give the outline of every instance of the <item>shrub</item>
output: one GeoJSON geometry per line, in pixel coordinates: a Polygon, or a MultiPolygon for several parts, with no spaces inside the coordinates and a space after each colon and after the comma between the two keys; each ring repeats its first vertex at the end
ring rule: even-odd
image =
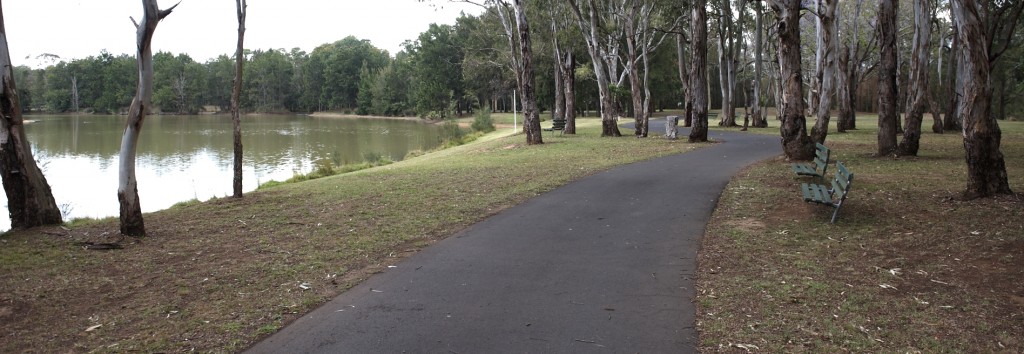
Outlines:
{"type": "Polygon", "coordinates": [[[483,109],[478,111],[475,117],[474,121],[471,126],[474,131],[486,133],[492,132],[496,129],[493,123],[491,116],[491,111],[488,109],[483,109]]]}

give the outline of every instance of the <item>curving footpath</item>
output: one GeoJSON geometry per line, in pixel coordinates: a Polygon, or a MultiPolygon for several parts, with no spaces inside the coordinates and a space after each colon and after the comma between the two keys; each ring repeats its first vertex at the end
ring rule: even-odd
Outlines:
{"type": "MultiPolygon", "coordinates": [[[[508,209],[422,251],[332,300],[249,349],[251,353],[558,353],[577,352],[683,353],[696,352],[694,272],[701,238],[712,211],[729,179],[746,165],[782,153],[777,137],[750,134],[712,132],[711,138],[722,143],[691,152],[623,166],[577,181],[508,209]]],[[[680,129],[680,135],[684,140],[689,129],[680,129]]]]}

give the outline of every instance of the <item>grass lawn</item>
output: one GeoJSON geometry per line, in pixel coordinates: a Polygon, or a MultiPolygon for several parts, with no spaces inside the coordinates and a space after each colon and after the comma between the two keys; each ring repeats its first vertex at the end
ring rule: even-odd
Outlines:
{"type": "MultiPolygon", "coordinates": [[[[808,179],[795,177],[786,161],[779,159],[758,163],[735,177],[725,191],[707,229],[699,258],[698,325],[703,352],[1024,352],[1024,202],[1020,195],[965,201],[958,196],[966,187],[966,168],[961,135],[958,131],[940,135],[924,132],[919,157],[899,158],[875,157],[877,125],[873,114],[858,118],[858,129],[842,135],[833,130],[826,140],[835,160],[843,161],[855,175],[852,189],[835,226],[828,223],[832,208],[803,203],[798,185],[808,179]]],[[[1024,192],[1024,122],[999,122],[1003,130],[1002,145],[1012,190],[1024,192]]],[[[756,133],[778,135],[778,121],[767,129],[751,129],[756,133]]]]}
{"type": "Polygon", "coordinates": [[[172,209],[146,214],[147,238],[121,239],[116,221],[112,219],[5,234],[0,239],[0,352],[237,352],[388,265],[497,212],[576,179],[619,165],[699,148],[704,145],[662,139],[600,138],[600,121],[583,118],[576,136],[544,132],[545,145],[526,146],[524,135],[509,136],[510,128],[487,135],[475,142],[381,167],[259,190],[239,199],[221,199],[200,203],[185,203],[172,209]],[[108,251],[83,250],[83,242],[119,242],[124,249],[108,251]]]}

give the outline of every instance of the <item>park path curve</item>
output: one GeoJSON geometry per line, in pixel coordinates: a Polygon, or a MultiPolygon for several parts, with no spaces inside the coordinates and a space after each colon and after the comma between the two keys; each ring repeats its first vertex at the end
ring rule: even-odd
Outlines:
{"type": "MultiPolygon", "coordinates": [[[[696,352],[697,338],[694,315],[696,257],[707,222],[728,180],[745,166],[782,153],[777,137],[752,134],[711,132],[711,139],[722,142],[699,150],[623,166],[582,179],[508,209],[422,251],[344,293],[250,348],[249,353],[562,353],[573,352],[683,353],[696,352]]],[[[685,139],[688,129],[680,129],[680,136],[685,139]]]]}

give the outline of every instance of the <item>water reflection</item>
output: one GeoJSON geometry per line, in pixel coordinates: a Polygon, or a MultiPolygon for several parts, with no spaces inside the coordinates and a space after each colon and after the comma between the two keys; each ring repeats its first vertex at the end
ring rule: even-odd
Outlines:
{"type": "MultiPolygon", "coordinates": [[[[255,115],[243,117],[244,170],[243,187],[246,192],[269,180],[284,180],[297,173],[310,172],[316,160],[329,159],[336,164],[360,162],[373,155],[400,160],[411,150],[427,150],[439,145],[438,128],[432,125],[400,120],[316,118],[306,116],[255,115]]],[[[178,202],[195,198],[200,200],[229,195],[231,190],[233,146],[231,117],[219,116],[148,116],[140,137],[137,170],[140,197],[144,213],[164,209],[178,202]]],[[[118,151],[124,123],[123,117],[94,115],[72,116],[32,115],[26,129],[37,160],[48,180],[58,204],[71,217],[104,217],[118,215],[118,207],[116,199],[118,151]]],[[[10,226],[8,217],[0,217],[0,229],[6,230],[10,226]]],[[[5,195],[3,199],[3,215],[7,216],[5,195]]]]}

